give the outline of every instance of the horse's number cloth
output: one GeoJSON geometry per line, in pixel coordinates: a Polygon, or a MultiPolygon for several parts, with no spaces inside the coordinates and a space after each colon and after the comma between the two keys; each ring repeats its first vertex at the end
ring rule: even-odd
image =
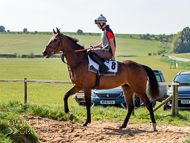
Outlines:
{"type": "MultiPolygon", "coordinates": [[[[113,75],[113,72],[115,74],[117,72],[118,68],[118,64],[116,60],[111,61],[113,60],[107,60],[103,63],[107,66],[108,66],[109,69],[107,73],[109,75],[113,75]]],[[[89,56],[88,54],[89,66],[89,70],[94,72],[97,72],[99,68],[99,65],[92,60],[89,56]],[[96,71],[95,70],[96,68],[96,71]]]]}

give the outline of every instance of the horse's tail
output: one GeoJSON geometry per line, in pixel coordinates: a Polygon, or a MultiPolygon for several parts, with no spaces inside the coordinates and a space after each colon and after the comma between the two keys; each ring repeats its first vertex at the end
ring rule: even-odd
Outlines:
{"type": "Polygon", "coordinates": [[[154,73],[151,68],[147,67],[149,66],[142,65],[145,70],[146,71],[149,78],[149,86],[148,84],[149,88],[148,86],[148,91],[150,95],[152,100],[156,100],[159,96],[160,95],[159,92],[159,85],[157,81],[154,73]]]}

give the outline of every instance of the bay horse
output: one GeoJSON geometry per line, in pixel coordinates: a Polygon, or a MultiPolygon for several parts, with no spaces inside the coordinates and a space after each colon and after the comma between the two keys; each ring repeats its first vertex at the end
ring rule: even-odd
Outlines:
{"type": "MultiPolygon", "coordinates": [[[[70,112],[68,106],[68,97],[82,90],[84,90],[85,98],[87,113],[87,119],[83,126],[87,126],[88,123],[91,123],[91,113],[90,109],[91,105],[91,89],[94,87],[96,79],[96,74],[88,70],[88,64],[87,51],[79,52],[75,52],[75,50],[80,50],[85,48],[78,44],[78,40],[60,33],[60,31],[57,27],[57,33],[53,28],[54,36],[50,40],[48,44],[45,48],[43,52],[42,52],[44,57],[48,58],[54,54],[60,51],[64,53],[65,57],[70,68],[69,72],[71,80],[75,85],[64,95],[64,106],[65,112],[70,120],[73,120],[73,116],[70,112]]],[[[129,60],[125,60],[127,61],[118,62],[118,71],[115,76],[101,76],[99,83],[99,86],[95,89],[109,89],[121,86],[124,94],[124,96],[128,111],[124,121],[120,128],[125,128],[129,120],[131,114],[134,109],[132,94],[136,93],[137,95],[142,101],[146,107],[149,111],[154,131],[156,131],[156,122],[154,117],[152,105],[148,98],[146,93],[147,75],[149,79],[149,92],[152,99],[154,100],[159,97],[159,88],[158,83],[152,69],[148,67],[129,60]]]]}

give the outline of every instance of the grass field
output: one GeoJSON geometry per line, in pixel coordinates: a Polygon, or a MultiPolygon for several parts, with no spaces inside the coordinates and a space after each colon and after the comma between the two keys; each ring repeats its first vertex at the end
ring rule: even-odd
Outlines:
{"type": "MultiPolygon", "coordinates": [[[[53,114],[65,116],[63,106],[63,95],[74,85],[70,84],[62,84],[40,83],[28,83],[28,105],[31,109],[28,106],[28,111],[20,111],[23,105],[24,87],[23,83],[0,82],[0,101],[1,107],[5,106],[4,110],[8,112],[9,108],[9,105],[4,105],[10,102],[20,103],[13,106],[15,107],[14,112],[19,113],[25,112],[33,114],[41,114],[41,110],[46,110],[43,112],[46,116],[51,117],[49,114],[53,114]],[[33,106],[38,106],[37,110],[33,111],[33,106]]],[[[44,59],[46,58],[32,59],[13,58],[15,59],[0,58],[0,79],[25,79],[23,78],[41,80],[70,80],[66,65],[62,63],[61,59],[56,58],[44,59]]],[[[148,53],[156,53],[156,51],[164,46],[169,45],[156,41],[151,41],[129,38],[129,36],[124,36],[127,38],[116,38],[117,45],[116,54],[116,60],[120,61],[125,60],[132,60],[141,64],[146,65],[152,68],[161,70],[164,75],[166,82],[171,82],[176,74],[181,70],[188,71],[188,69],[171,69],[169,64],[160,61],[161,55],[152,56],[148,56],[148,53]]],[[[21,34],[0,34],[0,54],[12,54],[16,53],[21,54],[28,54],[32,52],[35,54],[40,54],[48,42],[52,35],[43,35],[21,34]]],[[[120,121],[124,119],[126,114],[126,110],[121,108],[111,107],[106,108],[100,107],[94,107],[92,110],[92,120],[101,120],[108,119],[116,121],[120,121]]],[[[155,117],[159,124],[185,125],[189,125],[190,116],[189,115],[189,111],[179,111],[180,115],[175,117],[169,116],[170,112],[166,112],[161,108],[155,112],[155,117]]],[[[71,111],[77,119],[82,119],[76,121],[82,121],[86,116],[86,110],[84,106],[79,106],[71,96],[69,99],[69,106],[71,111]]],[[[84,45],[86,49],[91,45],[99,44],[100,40],[100,36],[89,36],[83,35],[84,36],[73,35],[80,40],[78,44],[84,45]]],[[[134,122],[142,123],[149,122],[150,120],[149,116],[145,115],[148,111],[145,109],[139,109],[135,111],[135,116],[132,116],[130,122],[136,123],[134,122]]],[[[166,49],[165,55],[173,54],[170,49],[166,49]]],[[[182,54],[174,56],[184,57],[188,58],[189,54],[182,54]]]]}
{"type": "MultiPolygon", "coordinates": [[[[70,80],[69,77],[66,65],[62,63],[61,59],[56,58],[44,59],[46,58],[32,59],[28,59],[16,58],[14,59],[0,58],[0,79],[21,79],[28,78],[26,79],[47,80],[70,80]]],[[[176,74],[177,73],[182,70],[185,71],[189,71],[186,69],[170,69],[170,65],[166,63],[160,61],[161,55],[153,56],[147,56],[147,53],[154,52],[158,49],[166,44],[157,41],[153,41],[133,39],[130,38],[125,35],[126,38],[116,38],[117,45],[116,54],[116,60],[120,61],[125,60],[132,60],[144,65],[150,66],[153,69],[158,69],[162,71],[167,82],[171,82],[176,74]],[[127,56],[129,57],[123,57],[119,55],[127,56]]],[[[22,54],[27,54],[31,52],[35,54],[41,54],[44,47],[48,42],[52,35],[48,35],[18,34],[0,34],[0,53],[5,54],[11,54],[15,53],[22,54]]],[[[64,94],[72,85],[61,84],[37,83],[28,83],[28,102],[30,103],[34,102],[38,104],[58,105],[63,104],[62,99],[64,94]]],[[[19,101],[23,101],[23,83],[5,83],[0,82],[0,95],[1,99],[0,102],[8,102],[11,98],[19,101]]],[[[100,36],[73,35],[80,40],[79,43],[87,48],[91,45],[94,45],[100,42],[100,36]]],[[[165,54],[169,54],[171,53],[168,48],[165,54]]],[[[183,54],[179,55],[183,57],[183,54]]],[[[184,56],[188,56],[185,53],[184,56]]]]}
{"type": "MultiPolygon", "coordinates": [[[[24,54],[28,54],[32,52],[35,54],[39,54],[38,55],[42,53],[42,51],[48,42],[52,35],[46,35],[20,34],[0,34],[0,54],[12,54],[17,53],[21,55],[24,54]]],[[[171,44],[164,44],[160,42],[147,40],[133,39],[128,37],[126,38],[116,38],[117,55],[128,55],[143,56],[147,56],[149,52],[150,53],[156,53],[158,49],[162,48],[164,46],[168,46],[171,44]]],[[[89,48],[91,45],[95,45],[101,42],[101,38],[100,36],[80,35],[74,35],[75,38],[79,39],[79,44],[83,45],[85,48],[89,48]]],[[[171,54],[170,49],[166,49],[167,52],[171,54]]]]}

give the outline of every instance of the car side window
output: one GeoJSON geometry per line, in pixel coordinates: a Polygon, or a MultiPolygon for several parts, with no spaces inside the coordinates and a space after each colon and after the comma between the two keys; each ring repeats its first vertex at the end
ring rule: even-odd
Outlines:
{"type": "Polygon", "coordinates": [[[156,78],[158,82],[162,82],[161,79],[160,75],[156,75],[156,78]]]}

